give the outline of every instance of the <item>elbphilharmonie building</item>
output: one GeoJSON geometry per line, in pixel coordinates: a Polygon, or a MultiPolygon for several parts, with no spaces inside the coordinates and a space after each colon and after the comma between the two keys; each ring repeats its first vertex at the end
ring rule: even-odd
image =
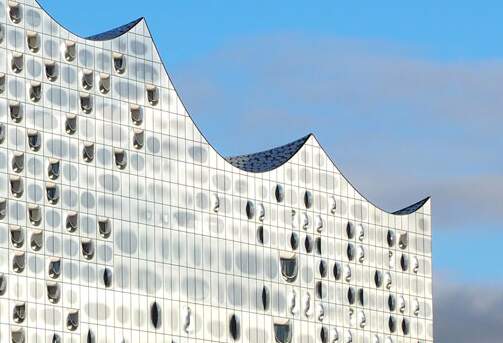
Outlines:
{"type": "Polygon", "coordinates": [[[163,343],[210,342],[277,343],[424,343],[433,341],[431,244],[431,206],[428,198],[391,214],[367,201],[342,175],[312,134],[272,150],[234,157],[222,157],[204,138],[185,109],[166,71],[143,18],[118,28],[86,39],[69,32],[48,15],[35,0],[0,1],[0,6],[0,343],[163,343]]]}

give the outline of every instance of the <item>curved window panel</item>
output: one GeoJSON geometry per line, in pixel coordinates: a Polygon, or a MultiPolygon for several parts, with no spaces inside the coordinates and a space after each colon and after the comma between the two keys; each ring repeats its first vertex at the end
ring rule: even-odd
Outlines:
{"type": "Polygon", "coordinates": [[[118,168],[122,170],[126,168],[127,164],[127,155],[124,149],[114,149],[114,155],[115,163],[118,168]]]}
{"type": "Polygon", "coordinates": [[[299,238],[297,234],[298,233],[292,232],[290,236],[290,246],[292,250],[297,250],[299,246],[299,238]]]}
{"type": "Polygon", "coordinates": [[[27,31],[27,42],[29,50],[33,53],[37,53],[40,49],[40,37],[38,33],[36,32],[31,31],[27,31]]]}
{"type": "Polygon", "coordinates": [[[91,329],[89,329],[87,333],[86,342],[87,343],[96,343],[96,339],[95,335],[91,329]]]}
{"type": "Polygon", "coordinates": [[[311,302],[311,295],[309,292],[305,292],[303,301],[304,305],[304,311],[303,311],[306,318],[309,318],[311,315],[311,307],[312,309],[311,302]]]}
{"type": "MultiPolygon", "coordinates": [[[[321,322],[324,320],[325,316],[325,309],[323,305],[324,304],[318,303],[317,308],[317,319],[320,323],[321,322]]],[[[327,333],[328,335],[328,332],[327,333]]]]}
{"type": "Polygon", "coordinates": [[[14,1],[10,1],[8,2],[9,12],[9,17],[12,22],[16,24],[20,23],[22,19],[22,8],[20,4],[18,2],[14,1]]]}
{"type": "Polygon", "coordinates": [[[255,215],[255,207],[252,201],[247,201],[246,206],[246,214],[248,219],[253,219],[255,215]]]}
{"type": "Polygon", "coordinates": [[[364,289],[362,288],[361,287],[358,291],[358,299],[360,306],[365,306],[365,302],[364,289]]]}
{"type": "Polygon", "coordinates": [[[25,333],[23,328],[12,328],[11,333],[11,335],[12,343],[25,343],[25,333]]]}
{"type": "Polygon", "coordinates": [[[311,237],[312,236],[306,235],[304,242],[304,246],[305,250],[307,253],[311,253],[313,249],[313,241],[311,237]]]}
{"type": "Polygon", "coordinates": [[[103,280],[105,287],[109,288],[112,284],[112,272],[110,268],[105,268],[103,274],[103,280]]]}
{"type": "Polygon", "coordinates": [[[414,299],[412,303],[413,314],[416,316],[418,316],[420,312],[420,305],[418,300],[416,299],[414,299]]]}
{"type": "Polygon", "coordinates": [[[295,290],[293,289],[291,289],[288,293],[287,300],[289,312],[294,315],[298,312],[297,299],[297,295],[295,290]]]}
{"type": "Polygon", "coordinates": [[[11,70],[15,73],[20,73],[23,71],[24,67],[24,55],[21,53],[14,53],[12,54],[11,65],[11,70]]]}
{"type": "Polygon", "coordinates": [[[92,143],[84,143],[84,145],[82,155],[85,162],[92,162],[94,159],[94,144],[92,143]]]}
{"type": "Polygon", "coordinates": [[[9,104],[9,113],[12,120],[17,123],[21,122],[23,118],[23,111],[20,102],[16,101],[11,101],[9,104]]]}
{"type": "Polygon", "coordinates": [[[259,226],[257,229],[256,235],[257,237],[257,242],[260,244],[264,244],[264,228],[263,226],[259,226]]]}
{"type": "Polygon", "coordinates": [[[32,151],[37,151],[40,149],[41,145],[41,135],[38,130],[29,129],[28,131],[27,129],[28,142],[29,146],[32,151]]]}
{"type": "Polygon", "coordinates": [[[111,86],[110,75],[102,73],[100,75],[99,86],[99,90],[101,94],[106,94],[110,92],[111,86]]]}
{"type": "Polygon", "coordinates": [[[322,253],[322,242],[320,237],[317,237],[315,240],[315,245],[317,254],[321,255],[322,253]]]}
{"type": "Polygon", "coordinates": [[[391,293],[388,297],[388,309],[393,312],[394,311],[396,310],[396,299],[394,295],[392,294],[391,293]]]}
{"type": "Polygon", "coordinates": [[[398,299],[398,306],[400,313],[404,313],[406,309],[406,302],[403,296],[399,296],[398,299]]]}
{"type": "Polygon", "coordinates": [[[392,288],[392,278],[390,273],[388,272],[386,272],[384,276],[384,283],[387,290],[388,288],[388,290],[392,288]]]}
{"type": "Polygon", "coordinates": [[[347,249],[347,257],[349,261],[353,261],[355,257],[356,251],[354,250],[356,250],[353,244],[349,243],[348,242],[347,249]]]}
{"type": "Polygon", "coordinates": [[[346,264],[344,272],[344,277],[346,281],[346,282],[350,282],[352,277],[352,273],[351,268],[348,264],[347,266],[346,264]]]}
{"type": "Polygon", "coordinates": [[[393,333],[396,331],[396,319],[392,316],[390,316],[388,322],[388,327],[390,332],[393,333]]]}
{"type": "Polygon", "coordinates": [[[23,229],[19,226],[11,225],[9,229],[10,233],[11,241],[12,246],[16,248],[22,248],[24,244],[25,240],[25,237],[23,229]]]}
{"type": "Polygon", "coordinates": [[[400,249],[406,249],[408,245],[408,233],[402,233],[400,236],[399,241],[399,245],[400,249]]]}
{"type": "Polygon", "coordinates": [[[133,129],[133,144],[134,148],[138,149],[142,149],[144,145],[144,132],[142,129],[138,129],[137,128],[133,129]]]}
{"type": "Polygon", "coordinates": [[[52,258],[49,264],[48,273],[49,277],[53,279],[58,279],[61,274],[61,260],[58,258],[52,258]]]}
{"type": "Polygon", "coordinates": [[[34,251],[39,251],[42,249],[44,240],[43,233],[43,231],[41,230],[33,230],[31,234],[30,243],[31,249],[34,251]]]}
{"type": "Polygon", "coordinates": [[[374,281],[377,288],[380,288],[382,286],[383,282],[383,276],[381,271],[377,270],[376,269],[374,276],[374,281]]]}
{"type": "MultiPolygon", "coordinates": [[[[5,73],[0,73],[0,93],[3,93],[5,91],[6,79],[5,73]]],[[[1,32],[1,28],[0,30],[1,32]]]]}
{"type": "Polygon", "coordinates": [[[290,283],[294,282],[297,278],[298,274],[298,264],[297,257],[294,253],[293,255],[282,254],[280,257],[281,272],[284,280],[290,283]]]}
{"type": "Polygon", "coordinates": [[[58,67],[55,61],[48,61],[46,62],[45,63],[45,75],[48,80],[52,82],[56,81],[58,77],[58,67]]]}
{"type": "Polygon", "coordinates": [[[78,229],[79,223],[79,216],[77,212],[70,212],[67,214],[66,221],[66,229],[70,232],[74,232],[78,229]]]}
{"type": "Polygon", "coordinates": [[[284,193],[284,188],[282,185],[278,184],[275,188],[275,195],[276,201],[280,203],[284,201],[285,191],[284,193]]]}
{"type": "Polygon", "coordinates": [[[212,194],[211,201],[211,207],[213,211],[213,212],[217,213],[219,210],[220,206],[220,202],[218,194],[212,194]]]}
{"type": "Polygon", "coordinates": [[[394,269],[395,265],[395,260],[393,251],[390,250],[388,253],[389,267],[390,269],[394,269]]]}
{"type": "Polygon", "coordinates": [[[324,278],[327,276],[327,265],[325,261],[323,260],[322,259],[319,263],[319,272],[321,277],[324,278]]]}
{"type": "Polygon", "coordinates": [[[303,229],[306,230],[309,228],[309,222],[310,224],[309,217],[306,213],[303,213],[301,217],[302,224],[301,224],[303,229]]]}
{"type": "Polygon", "coordinates": [[[1,296],[5,295],[7,288],[7,278],[4,273],[0,273],[0,296],[1,296]]]}
{"type": "Polygon", "coordinates": [[[323,343],[328,343],[328,329],[326,327],[322,326],[320,330],[319,337],[320,335],[320,342],[323,343]]]}
{"type": "Polygon", "coordinates": [[[372,343],[380,343],[380,340],[378,335],[376,334],[374,335],[373,335],[372,339],[372,343]]]}
{"type": "Polygon", "coordinates": [[[79,324],[79,311],[77,310],[73,310],[68,313],[66,320],[66,326],[69,331],[74,331],[78,328],[79,324]]]}
{"type": "Polygon", "coordinates": [[[357,251],[358,260],[360,263],[364,263],[366,258],[365,249],[364,250],[363,246],[358,246],[357,251]]]}
{"type": "Polygon", "coordinates": [[[142,109],[139,105],[133,104],[131,105],[130,106],[130,113],[131,119],[134,124],[138,126],[142,124],[143,120],[143,113],[142,109]]]}
{"type": "Polygon", "coordinates": [[[351,343],[353,342],[352,335],[351,331],[349,329],[346,333],[345,339],[345,343],[351,343]]]}
{"type": "Polygon", "coordinates": [[[89,239],[82,239],[81,242],[82,254],[85,259],[90,260],[94,257],[95,250],[93,241],[89,239]]]}
{"type": "Polygon", "coordinates": [[[349,304],[352,305],[355,303],[356,298],[355,289],[353,287],[349,287],[348,290],[347,295],[347,299],[349,304]]]}
{"type": "Polygon", "coordinates": [[[408,319],[404,318],[402,321],[401,328],[402,326],[402,331],[404,335],[408,335],[410,331],[410,324],[408,319]]]}
{"type": "Polygon", "coordinates": [[[102,238],[106,238],[105,239],[110,237],[112,230],[112,225],[109,219],[107,218],[102,218],[98,219],[98,224],[99,232],[102,238]]]}
{"type": "Polygon", "coordinates": [[[61,296],[61,292],[59,284],[55,282],[48,282],[47,285],[47,294],[49,302],[53,304],[57,304],[59,301],[61,296]]]}
{"type": "Polygon", "coordinates": [[[240,336],[240,322],[238,317],[234,314],[233,314],[230,319],[229,322],[229,330],[231,338],[235,341],[239,340],[240,336]]]}
{"type": "Polygon", "coordinates": [[[346,232],[348,239],[353,239],[356,231],[355,226],[352,222],[348,222],[346,226],[346,232]]]}
{"type": "Polygon", "coordinates": [[[161,316],[161,309],[160,305],[156,302],[154,302],[151,306],[150,310],[150,314],[151,322],[153,326],[155,329],[159,329],[161,326],[162,321],[161,316]]]}
{"type": "Polygon", "coordinates": [[[317,232],[320,233],[322,232],[324,227],[324,223],[322,218],[321,216],[317,216],[315,220],[315,227],[317,232]]]}
{"type": "Polygon", "coordinates": [[[333,327],[335,328],[332,328],[330,338],[331,336],[331,343],[335,343],[339,342],[339,333],[337,329],[337,328],[333,327]]]}
{"type": "Polygon", "coordinates": [[[113,66],[116,73],[120,74],[124,74],[124,73],[126,69],[126,59],[124,55],[120,53],[113,53],[112,56],[113,66]]]}
{"type": "Polygon", "coordinates": [[[4,140],[5,142],[6,132],[6,128],[4,124],[2,123],[0,123],[0,144],[3,144],[4,140]]]}
{"type": "Polygon", "coordinates": [[[304,194],[304,204],[307,209],[311,208],[313,204],[313,197],[311,192],[310,191],[306,191],[304,194]]]}
{"type": "Polygon", "coordinates": [[[21,177],[16,175],[12,175],[14,176],[10,176],[10,184],[11,192],[13,196],[18,198],[22,196],[24,192],[24,190],[23,181],[21,177]]]}
{"type": "Polygon", "coordinates": [[[407,271],[409,267],[409,259],[407,255],[402,254],[400,261],[400,264],[403,271],[407,271]]]}
{"type": "Polygon", "coordinates": [[[16,323],[23,323],[26,318],[26,307],[25,303],[19,303],[15,305],[13,311],[13,321],[16,323]]]}
{"type": "Polygon", "coordinates": [[[147,87],[146,85],[147,99],[148,101],[151,106],[155,106],[158,104],[159,100],[159,88],[153,85],[148,85],[147,87]]]}
{"type": "Polygon", "coordinates": [[[70,135],[74,135],[77,130],[77,116],[74,114],[68,114],[66,115],[65,126],[65,132],[70,135]]]}
{"type": "Polygon", "coordinates": [[[342,266],[339,262],[335,262],[333,268],[333,275],[335,280],[340,280],[342,276],[343,270],[342,266]]]}
{"type": "Polygon", "coordinates": [[[331,196],[329,200],[329,207],[331,214],[335,214],[337,209],[337,203],[335,197],[331,196]]]}
{"type": "Polygon", "coordinates": [[[366,324],[366,317],[363,311],[359,311],[357,315],[357,320],[358,324],[361,329],[365,328],[366,324]]]}
{"type": "Polygon", "coordinates": [[[76,59],[76,42],[68,40],[66,40],[64,46],[64,57],[66,61],[70,62],[76,59]]]}
{"type": "Polygon", "coordinates": [[[193,332],[194,331],[193,326],[193,320],[192,311],[190,307],[186,307],[184,311],[184,319],[183,328],[185,333],[189,334],[193,332]]]}
{"type": "Polygon", "coordinates": [[[58,179],[60,175],[60,161],[55,159],[49,159],[49,162],[47,172],[49,179],[54,180],[58,179]]]}
{"type": "Polygon", "coordinates": [[[0,220],[2,220],[6,217],[7,211],[7,200],[3,198],[0,198],[0,220]]]}
{"type": "Polygon", "coordinates": [[[359,241],[362,242],[364,241],[365,237],[365,229],[363,225],[362,224],[358,224],[357,227],[357,236],[359,241]]]}
{"type": "Polygon", "coordinates": [[[59,189],[57,185],[55,183],[51,182],[47,182],[46,187],[46,194],[48,202],[53,205],[58,203],[60,195],[59,189]]]}
{"type": "Polygon", "coordinates": [[[94,84],[94,74],[92,70],[83,70],[82,75],[81,84],[83,89],[86,90],[90,90],[93,88],[94,84]]]}
{"type": "Polygon", "coordinates": [[[23,171],[24,169],[24,163],[25,159],[24,157],[24,153],[20,152],[14,152],[12,160],[12,170],[17,173],[19,173],[23,171]]]}
{"type": "Polygon", "coordinates": [[[40,82],[36,81],[31,81],[30,84],[29,92],[29,96],[31,101],[36,103],[40,101],[42,96],[42,85],[40,82]]]}
{"type": "Polygon", "coordinates": [[[321,281],[317,281],[315,287],[316,291],[316,295],[318,299],[324,299],[325,295],[325,290],[322,282],[321,281]]]}
{"type": "Polygon", "coordinates": [[[264,311],[268,311],[270,306],[270,293],[269,289],[265,286],[263,286],[261,294],[261,299],[262,307],[264,311]]]}
{"type": "Polygon", "coordinates": [[[62,342],[60,336],[57,334],[53,334],[52,338],[51,343],[60,343],[62,342]]]}
{"type": "Polygon", "coordinates": [[[393,230],[388,230],[387,235],[387,242],[389,247],[394,247],[396,239],[395,234],[393,230]]]}
{"type": "Polygon", "coordinates": [[[265,218],[265,208],[263,204],[259,204],[258,209],[258,218],[260,222],[263,222],[265,218]]]}
{"type": "Polygon", "coordinates": [[[91,95],[89,94],[81,94],[80,97],[80,107],[83,112],[87,114],[91,113],[93,109],[93,100],[91,95]]]}
{"type": "Polygon", "coordinates": [[[292,339],[292,328],[289,320],[283,319],[275,319],[273,324],[274,330],[275,342],[278,343],[291,343],[292,339]]]}
{"type": "Polygon", "coordinates": [[[393,343],[393,341],[391,337],[388,337],[386,338],[384,343],[393,343]]]}
{"type": "Polygon", "coordinates": [[[412,259],[412,269],[415,274],[417,274],[419,270],[419,262],[418,258],[414,256],[412,259]]]}

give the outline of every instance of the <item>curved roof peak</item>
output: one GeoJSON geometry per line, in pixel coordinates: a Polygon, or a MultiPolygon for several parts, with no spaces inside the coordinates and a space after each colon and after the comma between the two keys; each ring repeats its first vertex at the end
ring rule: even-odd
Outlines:
{"type": "Polygon", "coordinates": [[[129,23],[120,26],[102,33],[101,33],[84,38],[88,40],[99,41],[103,41],[113,39],[118,37],[128,32],[144,19],[144,17],[141,17],[129,23]]]}
{"type": "Polygon", "coordinates": [[[287,144],[267,150],[255,153],[224,158],[233,166],[244,171],[258,173],[267,172],[275,169],[282,165],[292,158],[303,146],[312,135],[312,133],[299,139],[287,144]]]}

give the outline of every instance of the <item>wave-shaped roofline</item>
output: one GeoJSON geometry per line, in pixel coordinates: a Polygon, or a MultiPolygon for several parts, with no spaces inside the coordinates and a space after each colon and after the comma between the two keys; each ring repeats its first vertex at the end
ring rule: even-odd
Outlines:
{"type": "Polygon", "coordinates": [[[225,157],[207,140],[202,131],[194,121],[182,100],[172,81],[168,71],[150,31],[148,24],[145,18],[141,17],[128,23],[100,33],[86,37],[81,36],[68,29],[56,19],[42,6],[38,0],[34,1],[55,23],[75,36],[85,40],[96,41],[105,41],[115,39],[127,33],[143,21],[149,33],[152,43],[155,48],[162,63],[165,72],[178,97],[195,127],[211,148],[228,163],[232,166],[243,171],[253,173],[263,173],[278,169],[284,165],[301,151],[312,136],[314,138],[324,153],[333,165],[356,192],[370,204],[385,213],[391,214],[396,216],[409,215],[419,211],[432,200],[429,196],[402,209],[392,212],[383,209],[376,205],[365,197],[357,188],[353,186],[347,177],[341,172],[337,165],[323,147],[318,141],[315,135],[311,133],[290,143],[264,151],[249,154],[230,157],[225,157]]]}

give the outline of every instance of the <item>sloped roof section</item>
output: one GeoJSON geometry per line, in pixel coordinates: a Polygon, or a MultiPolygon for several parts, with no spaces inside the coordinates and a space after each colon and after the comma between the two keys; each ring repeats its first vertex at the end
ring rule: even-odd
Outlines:
{"type": "Polygon", "coordinates": [[[428,197],[407,207],[403,209],[394,212],[391,214],[398,215],[406,215],[411,214],[419,210],[430,198],[431,197],[428,197]]]}
{"type": "Polygon", "coordinates": [[[96,41],[103,41],[113,39],[120,36],[129,31],[140,22],[143,18],[139,18],[129,23],[110,30],[105,32],[94,35],[86,38],[86,39],[96,41]]]}
{"type": "Polygon", "coordinates": [[[310,138],[310,134],[297,140],[285,145],[264,151],[251,154],[228,157],[225,159],[232,165],[244,171],[256,173],[268,172],[282,165],[292,158],[306,142],[310,138]]]}

